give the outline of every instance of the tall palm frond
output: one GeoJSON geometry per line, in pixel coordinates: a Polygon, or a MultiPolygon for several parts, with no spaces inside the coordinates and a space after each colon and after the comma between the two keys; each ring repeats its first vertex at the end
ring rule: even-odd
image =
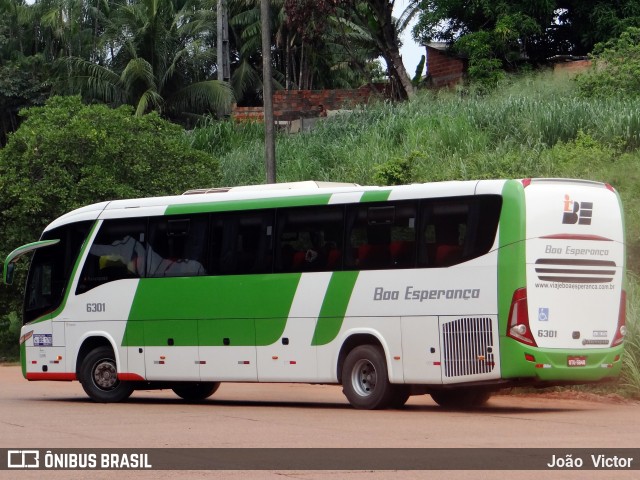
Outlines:
{"type": "Polygon", "coordinates": [[[228,111],[234,98],[233,91],[228,83],[215,80],[209,80],[191,84],[174,93],[173,95],[165,99],[167,108],[179,114],[185,112],[212,111],[210,112],[223,111],[228,111]]]}
{"type": "Polygon", "coordinates": [[[139,116],[143,115],[149,111],[154,110],[162,112],[164,104],[164,99],[153,89],[149,89],[143,93],[138,102],[135,113],[138,117],[139,116]]]}
{"type": "Polygon", "coordinates": [[[255,68],[244,58],[236,67],[231,77],[231,84],[236,98],[241,98],[250,90],[260,90],[262,87],[262,82],[261,73],[255,68]]]}
{"type": "Polygon", "coordinates": [[[157,91],[156,81],[152,65],[146,60],[142,58],[134,58],[129,61],[127,65],[120,75],[120,80],[126,91],[133,92],[137,84],[142,84],[151,89],[157,91]]]}
{"type": "Polygon", "coordinates": [[[118,104],[127,103],[127,93],[121,82],[120,76],[108,68],[96,64],[81,58],[75,57],[66,57],[58,60],[57,65],[68,72],[68,82],[66,86],[69,93],[79,93],[86,97],[99,99],[107,103],[118,104]]]}

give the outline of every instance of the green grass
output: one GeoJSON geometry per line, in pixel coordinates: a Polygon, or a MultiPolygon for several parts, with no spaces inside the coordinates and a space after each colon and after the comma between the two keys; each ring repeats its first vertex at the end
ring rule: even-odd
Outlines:
{"type": "Polygon", "coordinates": [[[623,392],[635,397],[640,397],[640,289],[640,284],[638,276],[628,275],[627,301],[627,335],[625,339],[625,352],[623,358],[623,370],[622,375],[619,381],[619,386],[623,392]]]}

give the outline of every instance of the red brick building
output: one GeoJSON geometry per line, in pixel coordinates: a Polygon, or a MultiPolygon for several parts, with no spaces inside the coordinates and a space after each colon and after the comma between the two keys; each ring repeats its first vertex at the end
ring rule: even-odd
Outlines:
{"type": "Polygon", "coordinates": [[[467,69],[467,60],[450,52],[446,43],[442,42],[433,42],[426,45],[426,66],[427,74],[430,80],[430,85],[436,88],[447,87],[451,87],[462,81],[464,75],[467,69]]]}

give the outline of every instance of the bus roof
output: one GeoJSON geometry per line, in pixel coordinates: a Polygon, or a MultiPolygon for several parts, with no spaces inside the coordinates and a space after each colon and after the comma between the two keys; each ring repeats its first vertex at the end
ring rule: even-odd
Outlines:
{"type": "Polygon", "coordinates": [[[471,180],[467,181],[449,181],[396,186],[362,186],[352,183],[307,181],[266,185],[255,185],[213,189],[200,189],[190,190],[182,195],[116,200],[93,204],[72,211],[63,215],[47,226],[46,231],[68,223],[103,218],[119,218],[205,212],[226,211],[294,206],[303,206],[365,202],[482,194],[501,194],[504,185],[508,180],[471,180]]]}

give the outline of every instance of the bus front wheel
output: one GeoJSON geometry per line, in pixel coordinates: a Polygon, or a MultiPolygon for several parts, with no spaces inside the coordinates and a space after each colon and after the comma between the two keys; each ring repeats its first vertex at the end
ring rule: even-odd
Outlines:
{"type": "Polygon", "coordinates": [[[200,383],[195,383],[173,388],[173,392],[184,400],[192,402],[202,401],[215,393],[220,386],[220,382],[204,382],[200,383]]]}
{"type": "Polygon", "coordinates": [[[354,408],[361,409],[383,409],[388,407],[393,400],[395,391],[388,379],[388,372],[385,358],[381,348],[373,345],[362,345],[353,349],[347,356],[343,365],[342,376],[343,393],[354,408]]]}
{"type": "Polygon", "coordinates": [[[97,402],[108,403],[119,402],[129,397],[133,391],[133,386],[128,382],[120,381],[117,376],[117,369],[113,350],[107,346],[101,346],[90,351],[82,361],[79,371],[79,378],[84,390],[91,399],[97,402]]]}

